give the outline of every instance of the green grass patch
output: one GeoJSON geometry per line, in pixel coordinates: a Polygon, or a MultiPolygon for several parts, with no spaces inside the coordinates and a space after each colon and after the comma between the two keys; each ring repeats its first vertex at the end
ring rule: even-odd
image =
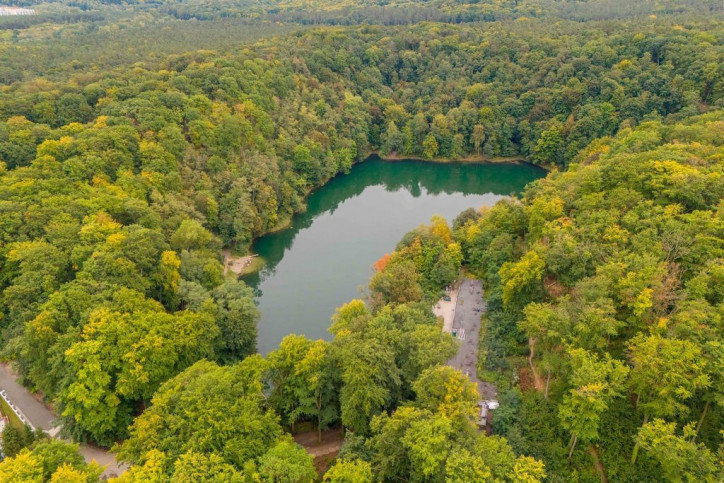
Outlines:
{"type": "Polygon", "coordinates": [[[492,352],[492,345],[499,341],[495,341],[495,333],[490,330],[490,325],[493,323],[486,312],[481,315],[481,322],[478,345],[477,375],[479,379],[494,384],[500,393],[507,391],[517,385],[517,369],[523,364],[527,365],[526,357],[518,355],[507,355],[492,352]],[[488,357],[492,357],[494,364],[492,368],[486,364],[488,357]]]}
{"type": "Polygon", "coordinates": [[[260,256],[252,258],[249,264],[241,270],[239,276],[243,276],[251,274],[259,271],[266,263],[264,258],[260,256]]]}
{"type": "Polygon", "coordinates": [[[24,424],[10,407],[4,399],[0,398],[0,412],[8,418],[10,424],[14,426],[20,430],[24,430],[25,426],[24,424]]]}

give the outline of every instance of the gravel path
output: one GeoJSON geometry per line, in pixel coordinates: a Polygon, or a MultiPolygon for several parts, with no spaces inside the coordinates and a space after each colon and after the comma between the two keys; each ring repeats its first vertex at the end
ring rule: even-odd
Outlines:
{"type": "Polygon", "coordinates": [[[472,381],[476,383],[483,400],[497,399],[497,391],[494,385],[479,380],[477,376],[477,361],[480,323],[481,315],[486,309],[483,294],[482,283],[478,280],[464,279],[459,287],[452,332],[457,334],[458,341],[460,345],[458,352],[453,358],[448,361],[448,365],[453,366],[469,376],[472,381]]]}
{"type": "Polygon", "coordinates": [[[340,452],[344,439],[344,432],[342,428],[336,428],[334,429],[326,430],[322,432],[322,442],[317,441],[318,435],[316,431],[307,432],[294,435],[294,439],[298,444],[302,445],[311,456],[318,457],[340,452]]]}

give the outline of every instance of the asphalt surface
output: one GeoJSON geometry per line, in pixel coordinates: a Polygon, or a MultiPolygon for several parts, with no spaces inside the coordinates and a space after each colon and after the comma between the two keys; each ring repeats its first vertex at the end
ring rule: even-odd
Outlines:
{"type": "MultiPolygon", "coordinates": [[[[18,408],[34,427],[42,429],[54,437],[58,437],[59,425],[56,414],[30,394],[28,390],[17,382],[14,375],[6,365],[0,363],[0,390],[5,390],[8,398],[18,408]]],[[[117,462],[113,453],[90,445],[84,444],[80,446],[79,451],[84,457],[87,462],[95,461],[106,468],[102,476],[107,478],[118,476],[127,469],[127,465],[117,462]]]]}
{"type": "Polygon", "coordinates": [[[497,399],[497,391],[494,385],[479,380],[477,376],[477,359],[481,315],[487,309],[483,297],[482,281],[470,279],[463,279],[458,290],[458,295],[453,324],[453,332],[457,334],[458,342],[460,346],[457,354],[448,361],[448,365],[457,368],[467,375],[477,386],[483,400],[497,399]]]}
{"type": "Polygon", "coordinates": [[[55,422],[56,418],[55,414],[49,410],[46,406],[31,395],[26,388],[16,382],[15,378],[11,371],[4,365],[0,365],[0,389],[4,389],[8,397],[21,411],[34,427],[41,428],[45,431],[50,431],[56,426],[55,422]]]}

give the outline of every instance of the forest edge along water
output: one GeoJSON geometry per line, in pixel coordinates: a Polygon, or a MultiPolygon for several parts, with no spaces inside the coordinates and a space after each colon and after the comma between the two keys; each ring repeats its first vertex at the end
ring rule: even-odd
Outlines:
{"type": "Polygon", "coordinates": [[[373,156],[354,166],[349,174],[337,177],[309,195],[306,210],[296,215],[287,228],[260,237],[252,244],[251,252],[264,262],[259,271],[242,275],[242,279],[255,290],[262,316],[259,324],[258,351],[265,354],[276,346],[286,334],[300,333],[312,338],[330,338],[327,329],[335,308],[352,299],[364,297],[364,288],[371,274],[373,263],[386,253],[392,252],[403,235],[436,215],[442,216],[450,221],[463,210],[493,204],[502,197],[521,192],[528,183],[545,175],[545,169],[526,163],[434,162],[415,160],[386,161],[378,156],[373,156]]]}
{"type": "MultiPolygon", "coordinates": [[[[447,164],[460,164],[464,163],[481,164],[526,164],[547,172],[551,170],[551,166],[544,164],[535,164],[517,156],[509,157],[470,156],[455,159],[441,158],[426,159],[399,155],[392,153],[384,155],[376,151],[370,151],[366,158],[353,166],[372,160],[380,160],[386,162],[417,162],[447,164]]],[[[232,247],[228,247],[222,250],[224,269],[224,273],[233,273],[241,277],[254,273],[262,269],[265,262],[257,253],[249,252],[245,255],[237,255],[232,247]]],[[[292,224],[294,218],[298,213],[291,217],[283,220],[275,227],[259,237],[259,238],[288,229],[292,224]]],[[[322,189],[325,185],[309,190],[308,197],[318,190],[322,189]]],[[[348,174],[338,174],[337,177],[345,176],[348,174]]]]}

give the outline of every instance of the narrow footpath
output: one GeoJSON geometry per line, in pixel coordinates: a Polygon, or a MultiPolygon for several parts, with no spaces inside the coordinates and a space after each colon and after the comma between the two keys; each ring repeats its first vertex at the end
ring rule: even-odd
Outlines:
{"type": "MultiPolygon", "coordinates": [[[[19,409],[23,416],[36,428],[40,428],[52,437],[60,439],[59,434],[61,428],[59,424],[57,415],[35,397],[23,386],[16,381],[16,376],[6,364],[0,364],[0,390],[4,390],[8,400],[19,409]]],[[[127,465],[118,462],[112,452],[87,444],[81,444],[79,450],[87,462],[95,461],[102,466],[106,466],[102,477],[108,478],[118,476],[127,469],[127,465]]]]}
{"type": "Polygon", "coordinates": [[[318,442],[318,435],[317,431],[310,431],[296,434],[293,437],[296,442],[304,447],[308,454],[313,457],[316,470],[320,476],[327,470],[332,461],[336,458],[340,451],[344,441],[344,432],[343,428],[334,428],[322,431],[322,442],[318,442]]]}

